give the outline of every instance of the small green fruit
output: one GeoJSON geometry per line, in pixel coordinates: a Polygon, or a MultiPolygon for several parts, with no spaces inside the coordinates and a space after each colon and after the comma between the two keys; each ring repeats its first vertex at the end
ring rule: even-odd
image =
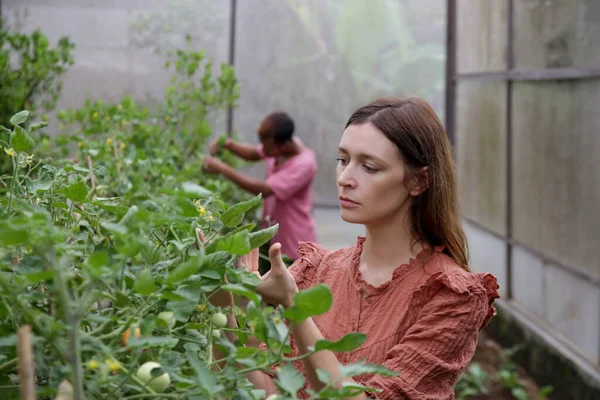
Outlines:
{"type": "Polygon", "coordinates": [[[169,374],[165,372],[165,373],[157,377],[153,378],[151,371],[156,368],[161,367],[160,363],[149,361],[140,366],[137,372],[137,377],[141,382],[157,392],[161,392],[165,391],[171,382],[169,374]]]}
{"type": "Polygon", "coordinates": [[[224,314],[220,313],[216,313],[212,315],[211,320],[212,324],[218,329],[225,327],[227,324],[227,318],[224,314]]]}
{"type": "MultiPolygon", "coordinates": [[[[157,317],[157,319],[163,323],[169,328],[173,328],[175,324],[174,313],[170,311],[164,311],[160,313],[159,313],[157,317]]],[[[161,322],[158,323],[161,324],[161,322]]]]}

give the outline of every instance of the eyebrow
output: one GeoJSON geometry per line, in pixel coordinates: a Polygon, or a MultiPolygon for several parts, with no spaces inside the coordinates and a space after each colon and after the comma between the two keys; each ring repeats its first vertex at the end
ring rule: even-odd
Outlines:
{"type": "MultiPolygon", "coordinates": [[[[360,159],[367,160],[371,160],[378,161],[386,165],[388,164],[387,162],[380,158],[370,154],[362,152],[358,152],[357,157],[360,159]]],[[[338,151],[349,155],[350,153],[349,151],[344,148],[340,146],[339,145],[338,150],[338,151]]]]}

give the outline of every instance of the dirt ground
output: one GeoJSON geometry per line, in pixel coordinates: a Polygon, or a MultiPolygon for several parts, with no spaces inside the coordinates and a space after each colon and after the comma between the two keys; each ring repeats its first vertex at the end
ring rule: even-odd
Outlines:
{"type": "MultiPolygon", "coordinates": [[[[477,395],[466,398],[472,400],[511,400],[516,398],[511,394],[511,390],[507,388],[498,378],[498,373],[506,369],[506,361],[510,362],[510,349],[508,352],[497,343],[487,337],[481,333],[479,340],[478,348],[472,362],[479,364],[488,375],[486,382],[488,393],[484,395],[477,395]]],[[[527,394],[527,399],[531,399],[535,400],[539,399],[538,394],[540,389],[521,367],[514,365],[519,377],[518,381],[523,389],[527,394]]],[[[550,397],[545,397],[545,399],[550,399],[550,397]]]]}

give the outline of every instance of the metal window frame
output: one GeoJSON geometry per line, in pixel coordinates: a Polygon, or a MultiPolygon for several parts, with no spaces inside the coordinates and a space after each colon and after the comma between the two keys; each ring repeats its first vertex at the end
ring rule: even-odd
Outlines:
{"type": "Polygon", "coordinates": [[[486,71],[461,73],[457,71],[457,0],[447,0],[447,29],[446,90],[445,119],[447,132],[452,144],[456,146],[456,86],[459,81],[473,80],[488,81],[506,81],[506,135],[505,180],[506,190],[505,205],[506,221],[506,235],[500,235],[472,219],[465,217],[466,221],[491,235],[504,241],[506,245],[506,253],[507,295],[508,299],[513,299],[513,277],[512,250],[515,245],[522,248],[540,258],[542,262],[551,264],[597,286],[600,286],[600,275],[585,270],[579,267],[565,263],[514,239],[512,210],[513,190],[512,150],[513,133],[512,120],[513,82],[517,81],[548,82],[552,81],[600,79],[600,68],[564,68],[542,69],[525,69],[515,68],[514,51],[514,0],[506,0],[508,5],[507,26],[507,69],[503,71],[486,71]]]}
{"type": "MultiPolygon", "coordinates": [[[[236,32],[237,0],[230,0],[230,8],[229,31],[229,49],[228,59],[229,65],[234,66],[235,64],[235,57],[236,43],[235,38],[236,32]]],[[[227,112],[226,127],[227,136],[232,138],[233,134],[233,112],[234,114],[233,106],[228,106],[227,112]]]]}

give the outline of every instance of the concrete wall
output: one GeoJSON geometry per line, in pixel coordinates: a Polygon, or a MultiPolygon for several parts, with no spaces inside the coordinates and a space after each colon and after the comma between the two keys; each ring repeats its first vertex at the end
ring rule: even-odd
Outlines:
{"type": "MultiPolygon", "coordinates": [[[[600,79],[549,81],[515,81],[512,87],[511,102],[507,102],[507,84],[505,80],[459,79],[457,91],[457,159],[463,211],[468,220],[467,229],[471,247],[473,269],[497,273],[505,299],[512,286],[512,297],[508,301],[524,310],[543,329],[548,329],[581,359],[598,368],[600,357],[600,243],[600,118],[597,110],[600,99],[600,79]],[[507,161],[507,107],[510,103],[512,114],[511,158],[507,161]],[[512,169],[512,195],[509,203],[506,178],[508,161],[512,169]],[[507,221],[512,225],[512,251],[507,253],[507,221]]],[[[600,54],[597,44],[600,39],[600,2],[593,0],[515,0],[514,5],[514,61],[516,70],[599,66],[600,54]]],[[[507,68],[508,0],[458,0],[458,39],[457,66],[459,74],[502,71],[507,68]]]]}
{"type": "Polygon", "coordinates": [[[241,84],[240,108],[235,112],[235,126],[241,136],[250,141],[256,141],[256,128],[265,115],[275,109],[286,109],[296,121],[298,136],[317,153],[320,169],[314,184],[317,202],[336,199],[336,187],[334,176],[336,150],[346,121],[356,108],[381,96],[418,94],[431,102],[439,112],[443,110],[443,94],[442,90],[444,67],[445,0],[327,0],[284,1],[272,0],[238,0],[239,19],[236,28],[236,65],[241,84]]]}
{"type": "MultiPolygon", "coordinates": [[[[420,95],[430,101],[440,113],[443,109],[445,0],[301,0],[241,0],[237,2],[235,45],[236,71],[241,84],[241,99],[234,113],[234,129],[242,139],[256,143],[256,127],[264,116],[275,109],[287,110],[296,121],[298,136],[317,153],[320,169],[314,185],[317,202],[335,199],[334,167],[336,150],[345,122],[355,108],[378,97],[386,95],[420,95]]],[[[116,100],[126,93],[138,99],[161,96],[170,75],[163,70],[165,58],[154,51],[158,48],[164,50],[182,44],[185,34],[192,34],[194,48],[203,49],[219,63],[227,61],[229,50],[230,0],[2,0],[2,13],[13,26],[28,31],[40,26],[53,43],[62,35],[68,35],[76,44],[76,64],[65,78],[64,92],[58,107],[78,107],[88,97],[116,100]]],[[[224,130],[224,115],[215,116],[218,134],[224,130]]],[[[259,166],[249,171],[257,176],[263,176],[259,166]]]]}
{"type": "Polygon", "coordinates": [[[78,107],[89,97],[115,101],[127,93],[141,100],[151,97],[161,97],[168,82],[169,74],[164,68],[165,57],[157,54],[154,50],[159,46],[163,51],[183,43],[184,34],[190,34],[194,37],[193,47],[207,50],[208,55],[215,58],[217,63],[226,62],[228,53],[229,1],[193,0],[129,0],[125,1],[111,0],[2,0],[2,14],[10,26],[21,31],[29,32],[39,27],[48,36],[50,43],[55,44],[61,36],[68,36],[75,44],[75,64],[65,76],[63,94],[57,107],[78,107]],[[141,30],[142,25],[147,27],[141,30]]]}

